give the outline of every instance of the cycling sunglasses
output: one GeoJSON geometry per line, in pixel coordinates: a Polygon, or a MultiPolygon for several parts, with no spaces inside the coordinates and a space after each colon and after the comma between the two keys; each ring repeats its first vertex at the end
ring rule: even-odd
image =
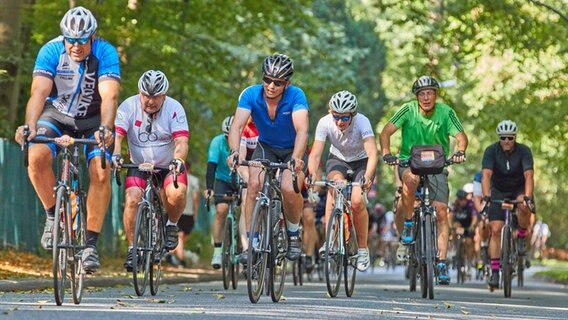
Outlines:
{"type": "Polygon", "coordinates": [[[265,84],[269,85],[272,83],[274,83],[275,86],[278,87],[282,86],[286,84],[286,80],[278,80],[269,78],[265,76],[263,79],[262,79],[265,84]]]}
{"type": "Polygon", "coordinates": [[[343,120],[341,121],[346,122],[350,120],[352,116],[352,115],[339,116],[337,115],[332,115],[335,121],[343,120]]]}
{"type": "Polygon", "coordinates": [[[500,136],[500,140],[504,141],[507,140],[511,141],[515,139],[515,137],[513,136],[500,136]]]}
{"type": "Polygon", "coordinates": [[[77,43],[77,42],[81,45],[83,45],[89,42],[90,38],[90,37],[79,38],[75,38],[65,37],[65,39],[69,44],[73,45],[77,43]]]}

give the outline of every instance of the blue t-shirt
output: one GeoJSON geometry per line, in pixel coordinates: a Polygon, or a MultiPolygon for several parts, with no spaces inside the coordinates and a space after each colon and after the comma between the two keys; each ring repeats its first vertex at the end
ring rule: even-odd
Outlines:
{"type": "Polygon", "coordinates": [[[309,110],[307,100],[303,91],[299,88],[292,85],[285,89],[282,97],[277,107],[274,120],[270,119],[265,99],[263,95],[263,87],[261,83],[247,88],[240,95],[238,103],[238,107],[250,110],[252,118],[259,132],[259,142],[278,149],[289,149],[294,147],[296,132],[292,118],[292,113],[302,109],[309,110]]]}
{"type": "Polygon", "coordinates": [[[212,139],[209,147],[208,156],[208,162],[211,162],[217,164],[215,175],[215,179],[223,181],[230,183],[231,181],[230,170],[225,160],[229,157],[230,151],[227,139],[224,134],[220,134],[212,139]]]}
{"type": "Polygon", "coordinates": [[[54,84],[47,101],[55,107],[60,112],[76,119],[90,118],[100,114],[101,97],[98,91],[98,82],[110,79],[120,81],[120,71],[118,54],[114,46],[101,38],[95,37],[92,42],[91,54],[84,60],[80,62],[73,61],[65,50],[63,35],[59,36],[45,44],[40,50],[36,59],[32,76],[42,76],[50,78],[54,84]]]}

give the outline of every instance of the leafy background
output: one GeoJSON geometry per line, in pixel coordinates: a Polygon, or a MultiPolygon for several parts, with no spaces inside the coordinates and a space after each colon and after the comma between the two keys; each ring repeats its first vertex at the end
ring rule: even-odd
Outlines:
{"type": "MultiPolygon", "coordinates": [[[[377,135],[399,105],[412,98],[410,87],[415,78],[423,74],[430,74],[450,85],[442,91],[442,98],[455,108],[466,129],[470,142],[467,164],[452,167],[451,183],[453,192],[470,180],[480,166],[483,149],[496,140],[495,127],[502,119],[512,119],[520,126],[519,140],[532,148],[536,163],[536,197],[539,213],[552,227],[554,245],[561,246],[568,243],[566,211],[568,204],[566,142],[568,138],[568,43],[568,4],[562,0],[539,1],[529,0],[435,0],[423,1],[401,0],[359,0],[271,1],[239,0],[87,1],[9,0],[0,25],[0,34],[10,33],[16,36],[0,38],[0,136],[12,138],[15,127],[22,123],[29,90],[34,59],[41,45],[59,34],[59,21],[70,5],[82,5],[92,10],[99,22],[98,35],[116,45],[120,54],[123,80],[120,101],[137,92],[136,84],[141,73],[148,69],[160,69],[167,74],[171,84],[169,94],[183,104],[190,120],[190,155],[195,173],[203,179],[206,166],[206,152],[210,139],[219,132],[222,119],[235,111],[238,95],[244,88],[259,81],[261,61],[265,56],[277,52],[286,53],[295,60],[296,72],[292,82],[304,89],[310,104],[312,133],[319,118],[325,114],[328,99],[337,90],[348,89],[358,96],[361,111],[376,123],[377,135]]],[[[392,170],[380,164],[378,172],[378,201],[389,204],[393,195],[392,170]]]]}

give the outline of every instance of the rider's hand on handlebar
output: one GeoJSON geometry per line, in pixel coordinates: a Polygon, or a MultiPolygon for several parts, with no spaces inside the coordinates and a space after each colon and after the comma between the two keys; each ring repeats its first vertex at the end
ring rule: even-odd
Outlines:
{"type": "Polygon", "coordinates": [[[294,158],[294,157],[288,162],[288,166],[290,170],[294,170],[297,173],[301,172],[303,170],[304,166],[304,161],[300,158],[294,158]]]}
{"type": "Polygon", "coordinates": [[[183,160],[178,158],[174,158],[170,163],[169,166],[169,170],[171,171],[175,170],[177,174],[183,173],[185,170],[185,164],[183,160]]]}
{"type": "Polygon", "coordinates": [[[529,209],[532,213],[535,213],[536,211],[536,207],[533,199],[532,198],[525,195],[524,198],[524,203],[529,209]]]}
{"type": "Polygon", "coordinates": [[[466,161],[466,156],[465,151],[460,150],[456,152],[451,158],[454,163],[461,163],[465,161],[466,161]]]}
{"type": "Polygon", "coordinates": [[[491,197],[487,196],[484,196],[482,199],[481,203],[480,205],[482,209],[481,212],[482,215],[486,215],[489,208],[489,206],[491,202],[491,197]]]}
{"type": "MultiPolygon", "coordinates": [[[[21,145],[23,145],[24,141],[24,126],[19,126],[16,131],[15,134],[15,141],[21,145]]],[[[32,140],[36,135],[36,130],[30,126],[29,129],[28,141],[32,140]]]]}
{"type": "Polygon", "coordinates": [[[320,199],[319,194],[310,188],[307,190],[308,194],[308,202],[312,204],[319,203],[320,199]]]}
{"type": "Polygon", "coordinates": [[[121,155],[122,154],[113,154],[112,157],[112,164],[114,168],[119,169],[120,169],[124,161],[121,155]]]}
{"type": "Polygon", "coordinates": [[[55,142],[59,145],[65,147],[69,146],[71,144],[72,138],[68,135],[63,135],[60,137],[55,138],[55,142]]]}
{"type": "MultiPolygon", "coordinates": [[[[107,147],[113,144],[114,142],[114,136],[112,131],[109,127],[105,126],[103,126],[104,130],[104,142],[107,147]]],[[[94,136],[98,143],[99,143],[99,147],[102,147],[101,134],[101,130],[97,130],[94,134],[94,136]]]]}
{"type": "Polygon", "coordinates": [[[387,154],[383,156],[383,161],[389,165],[396,165],[398,162],[398,158],[390,153],[387,154]]]}
{"type": "Polygon", "coordinates": [[[231,152],[229,156],[227,157],[226,161],[227,165],[229,168],[238,167],[239,161],[239,154],[238,150],[231,150],[231,152]]]}
{"type": "Polygon", "coordinates": [[[213,190],[211,189],[208,189],[204,190],[204,197],[207,199],[211,198],[213,194],[213,190]]]}

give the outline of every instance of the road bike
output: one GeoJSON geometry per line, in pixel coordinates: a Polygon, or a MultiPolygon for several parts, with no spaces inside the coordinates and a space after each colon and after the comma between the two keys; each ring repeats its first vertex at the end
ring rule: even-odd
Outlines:
{"type": "Polygon", "coordinates": [[[352,188],[355,186],[363,186],[365,183],[353,182],[353,171],[348,169],[346,180],[327,180],[315,181],[309,185],[333,188],[335,195],[335,201],[327,223],[327,227],[324,258],[324,271],[328,293],[332,297],[337,297],[343,274],[346,295],[349,297],[353,296],[357,268],[358,250],[357,236],[353,220],[353,213],[351,205],[351,200],[352,188]]]}
{"type": "Polygon", "coordinates": [[[455,264],[457,272],[457,283],[462,284],[464,283],[467,276],[466,272],[467,267],[466,262],[465,243],[464,228],[455,228],[454,231],[456,249],[455,256],[455,264]]]}
{"type": "MultiPolygon", "coordinates": [[[[438,246],[437,242],[438,236],[436,210],[432,204],[430,198],[430,174],[419,174],[420,180],[419,189],[421,189],[420,205],[414,210],[413,220],[414,230],[413,229],[415,242],[409,246],[408,251],[409,260],[408,264],[410,280],[410,291],[415,291],[416,285],[416,278],[420,277],[420,285],[422,298],[434,299],[434,283],[437,282],[437,274],[436,261],[438,257],[438,246]]],[[[406,160],[399,163],[401,168],[405,168],[410,166],[410,161],[406,160]]],[[[450,158],[444,161],[444,167],[454,163],[450,158]]]]}
{"type": "Polygon", "coordinates": [[[222,245],[222,266],[223,286],[225,290],[229,289],[230,285],[233,289],[237,289],[239,269],[239,254],[241,250],[238,228],[238,218],[236,214],[238,208],[240,208],[241,202],[242,189],[246,187],[246,183],[240,177],[234,168],[231,172],[233,193],[229,194],[215,194],[207,198],[206,205],[207,211],[210,212],[210,200],[212,197],[221,198],[229,203],[229,207],[225,221],[222,245]]]}
{"type": "MultiPolygon", "coordinates": [[[[504,199],[502,200],[491,200],[491,203],[500,204],[505,213],[505,223],[501,230],[501,252],[500,259],[502,279],[502,284],[504,292],[504,297],[508,298],[511,297],[512,291],[512,279],[515,274],[518,278],[518,282],[519,286],[522,286],[524,282],[524,256],[518,253],[516,243],[513,234],[513,227],[512,223],[514,214],[516,214],[517,205],[523,201],[504,199]]],[[[486,214],[489,205],[486,205],[481,214],[486,214]]],[[[494,291],[494,288],[490,286],[490,291],[494,291]]]]}
{"type": "MultiPolygon", "coordinates": [[[[54,189],[56,202],[55,209],[54,224],[52,236],[53,241],[52,252],[52,270],[55,301],[58,306],[63,304],[68,277],[71,283],[73,302],[78,305],[81,301],[84,289],[84,278],[86,273],[82,265],[82,252],[86,247],[86,238],[87,226],[86,222],[87,212],[86,207],[87,195],[83,188],[80,174],[79,151],[79,145],[99,145],[95,139],[71,138],[67,146],[58,143],[58,138],[51,138],[38,135],[28,142],[29,132],[29,126],[25,125],[23,131],[25,142],[21,145],[24,153],[24,165],[28,167],[29,143],[57,144],[62,148],[59,165],[57,167],[59,178],[54,189]]],[[[105,128],[99,127],[99,134],[103,142],[99,149],[101,156],[101,168],[106,169],[106,156],[104,140],[105,128]]]]}
{"type": "MultiPolygon", "coordinates": [[[[132,270],[133,278],[133,283],[136,294],[141,297],[144,294],[149,282],[150,290],[152,295],[156,295],[161,281],[161,276],[162,270],[161,266],[163,258],[167,252],[165,241],[166,237],[166,227],[167,217],[161,196],[161,188],[159,179],[156,174],[161,171],[169,170],[169,168],[155,166],[151,163],[143,163],[139,164],[122,164],[120,168],[136,169],[145,174],[146,186],[143,192],[143,196],[138,205],[136,216],[134,233],[132,270]]],[[[177,172],[172,170],[174,187],[178,189],[177,172]]],[[[121,185],[119,173],[118,175],[119,168],[115,168],[115,175],[117,184],[121,185]]]]}
{"type": "Polygon", "coordinates": [[[246,274],[249,299],[253,303],[257,303],[261,295],[266,281],[268,282],[267,293],[269,293],[273,302],[278,302],[282,295],[286,274],[286,257],[288,249],[288,239],[285,216],[282,207],[282,197],[280,188],[282,172],[290,168],[293,180],[294,192],[299,193],[299,188],[297,184],[297,177],[293,169],[294,163],[271,162],[265,159],[242,161],[238,165],[261,168],[264,173],[264,180],[262,188],[258,195],[256,204],[253,211],[248,248],[247,267],[246,274]]]}

